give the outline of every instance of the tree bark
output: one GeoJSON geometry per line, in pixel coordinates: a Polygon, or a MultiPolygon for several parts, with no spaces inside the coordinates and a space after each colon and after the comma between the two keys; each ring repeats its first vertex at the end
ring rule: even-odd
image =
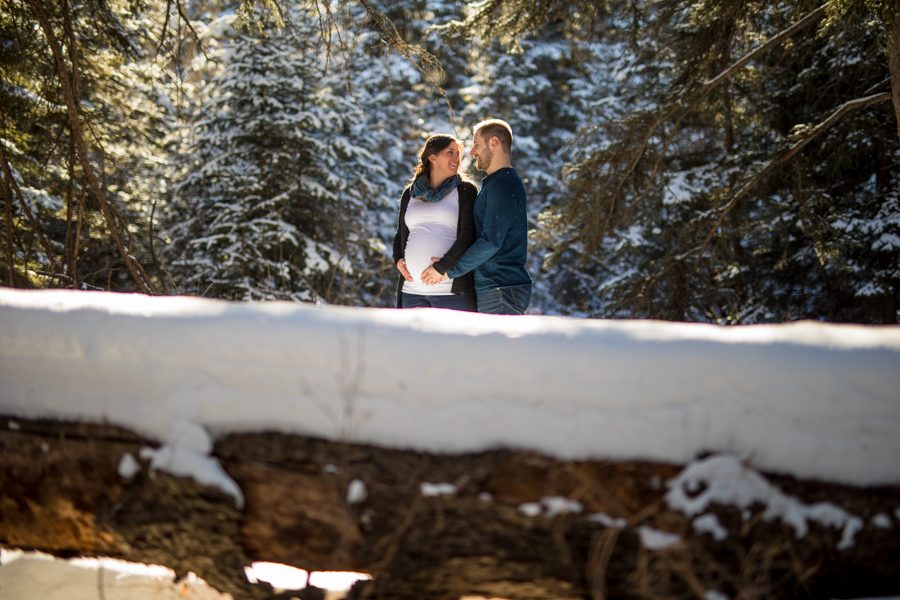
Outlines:
{"type": "Polygon", "coordinates": [[[5,247],[7,256],[8,270],[8,275],[7,279],[9,287],[14,287],[14,256],[12,240],[13,232],[12,205],[12,192],[10,182],[4,180],[0,185],[2,188],[2,196],[4,204],[4,212],[7,226],[5,247]]]}
{"type": "MultiPolygon", "coordinates": [[[[83,171],[97,199],[115,244],[127,267],[140,291],[146,294],[155,294],[151,283],[142,276],[136,260],[130,253],[131,249],[125,247],[120,236],[111,207],[91,165],[89,158],[78,111],[78,99],[75,95],[72,80],[69,76],[59,41],[45,12],[40,0],[27,0],[37,19],[54,56],[67,108],[69,123],[83,171]]],[[[74,39],[70,39],[72,57],[78,55],[74,46],[74,39]]],[[[77,82],[77,65],[73,64],[74,77],[77,82]]],[[[68,17],[67,8],[64,4],[62,8],[68,17]]]]}
{"type": "Polygon", "coordinates": [[[895,114],[898,137],[900,140],[900,0],[884,0],[882,11],[882,18],[886,33],[886,42],[889,61],[889,69],[891,81],[893,106],[895,114]]]}
{"type": "MultiPolygon", "coordinates": [[[[253,561],[270,561],[315,571],[350,570],[374,574],[374,582],[351,591],[351,599],[454,600],[470,595],[521,600],[539,598],[581,599],[691,597],[692,581],[701,592],[730,581],[730,597],[759,597],[762,584],[768,598],[793,597],[801,586],[812,600],[848,597],[863,590],[874,596],[895,595],[900,587],[900,538],[892,531],[866,526],[851,549],[836,551],[840,530],[815,525],[800,539],[791,528],[762,519],[764,507],[747,519],[736,506],[711,508],[729,535],[724,544],[698,532],[685,515],[666,507],[664,482],[678,475],[681,466],[637,462],[563,461],[526,452],[509,450],[457,455],[439,455],[334,442],[281,434],[232,435],[217,442],[214,454],[245,495],[246,507],[238,512],[232,497],[191,480],[152,470],[143,458],[140,472],[127,479],[117,474],[119,461],[126,451],[135,456],[152,441],[112,426],[17,420],[14,429],[0,416],[0,546],[40,550],[63,556],[108,556],[169,566],[180,576],[190,570],[236,600],[315,597],[304,592],[279,594],[247,582],[242,567],[253,561]],[[643,547],[639,530],[642,526],[682,535],[678,546],[657,552],[643,547]],[[548,496],[578,502],[582,510],[550,515],[540,500],[548,496]],[[752,582],[746,581],[748,557],[763,549],[777,566],[754,568],[752,582]],[[423,494],[421,482],[454,482],[456,493],[436,496],[423,494]],[[350,503],[345,490],[353,479],[364,481],[368,495],[362,502],[350,503]],[[527,514],[521,504],[530,503],[540,514],[527,514]]],[[[783,478],[772,482],[809,505],[825,496],[852,514],[892,513],[898,502],[894,488],[859,488],[783,478]]]]}

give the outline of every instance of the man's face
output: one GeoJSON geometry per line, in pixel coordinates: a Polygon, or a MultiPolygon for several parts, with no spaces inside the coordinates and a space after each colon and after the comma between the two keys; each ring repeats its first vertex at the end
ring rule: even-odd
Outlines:
{"type": "Polygon", "coordinates": [[[493,153],[490,148],[489,141],[484,139],[479,131],[474,134],[474,143],[470,155],[476,159],[476,168],[482,171],[487,171],[493,159],[493,153]]]}

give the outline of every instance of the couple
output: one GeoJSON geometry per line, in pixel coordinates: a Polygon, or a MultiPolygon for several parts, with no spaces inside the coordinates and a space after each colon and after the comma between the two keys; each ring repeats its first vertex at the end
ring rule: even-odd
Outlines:
{"type": "Polygon", "coordinates": [[[398,226],[393,245],[393,259],[402,276],[398,285],[398,308],[433,307],[497,314],[524,314],[531,297],[532,281],[525,268],[527,245],[526,203],[524,186],[517,172],[509,163],[513,137],[511,129],[503,120],[491,119],[474,126],[474,144],[470,154],[475,158],[477,169],[487,172],[480,191],[458,174],[463,144],[450,135],[436,135],[429,138],[419,153],[420,163],[415,167],[413,177],[401,198],[398,226]]]}

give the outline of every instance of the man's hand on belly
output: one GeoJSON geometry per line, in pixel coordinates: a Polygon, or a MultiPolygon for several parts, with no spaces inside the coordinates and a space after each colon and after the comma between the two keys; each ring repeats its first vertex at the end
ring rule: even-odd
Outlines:
{"type": "MultiPolygon", "coordinates": [[[[433,266],[430,266],[422,272],[421,279],[427,285],[435,285],[440,282],[448,280],[450,278],[445,274],[441,274],[436,271],[433,266]]],[[[431,260],[434,263],[441,259],[432,257],[431,260]]]]}

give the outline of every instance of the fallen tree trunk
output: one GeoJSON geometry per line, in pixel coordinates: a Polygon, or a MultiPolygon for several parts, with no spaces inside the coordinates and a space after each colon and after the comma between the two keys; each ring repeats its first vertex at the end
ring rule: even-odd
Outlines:
{"type": "Polygon", "coordinates": [[[639,462],[561,461],[527,452],[506,450],[464,455],[439,455],[348,444],[282,434],[231,435],[218,441],[213,453],[241,488],[247,503],[242,512],[235,509],[234,498],[216,489],[144,467],[128,480],[116,472],[122,455],[154,443],[130,432],[109,426],[0,419],[0,545],[62,555],[108,556],[169,566],[180,576],[191,571],[238,600],[274,597],[271,588],[248,584],[242,568],[252,561],[276,561],[309,570],[351,570],[371,573],[375,580],[355,586],[352,598],[458,600],[463,594],[515,599],[700,597],[714,589],[731,597],[822,598],[876,596],[900,593],[900,513],[899,487],[860,488],[769,476],[781,490],[810,504],[826,500],[865,520],[852,546],[839,551],[841,531],[814,524],[803,538],[787,525],[767,518],[759,505],[744,512],[733,506],[711,506],[728,535],[719,541],[697,529],[686,515],[667,506],[665,485],[680,473],[680,466],[639,462]],[[655,550],[647,532],[678,535],[673,545],[655,550]],[[352,480],[362,481],[367,492],[348,502],[347,491],[352,480]],[[871,519],[876,514],[889,515],[890,526],[871,519]]]}

